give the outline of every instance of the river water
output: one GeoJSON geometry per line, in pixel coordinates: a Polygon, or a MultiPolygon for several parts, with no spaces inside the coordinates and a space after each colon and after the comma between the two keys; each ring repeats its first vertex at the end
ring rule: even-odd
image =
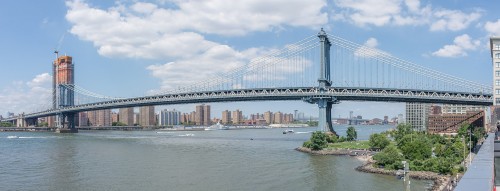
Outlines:
{"type": "MultiPolygon", "coordinates": [[[[206,190],[333,190],[403,190],[403,182],[392,176],[380,175],[358,172],[353,169],[363,163],[350,156],[315,156],[295,151],[294,148],[301,146],[315,128],[296,128],[294,134],[282,134],[283,129],[261,129],[173,132],[139,131],[82,131],[76,134],[58,134],[47,132],[0,132],[0,190],[177,190],[181,191],[206,190]]],[[[357,126],[359,139],[368,139],[369,133],[384,131],[391,126],[357,126]]],[[[412,190],[424,190],[430,186],[430,181],[411,180],[412,190]]],[[[345,134],[346,126],[335,126],[340,135],[345,134]]]]}

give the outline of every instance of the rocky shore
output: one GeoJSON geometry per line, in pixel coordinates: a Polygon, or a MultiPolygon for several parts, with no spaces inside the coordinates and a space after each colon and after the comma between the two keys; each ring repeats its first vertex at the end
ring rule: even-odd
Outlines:
{"type": "MultiPolygon", "coordinates": [[[[362,172],[380,174],[396,176],[396,170],[388,170],[374,167],[374,162],[371,156],[377,152],[366,150],[360,150],[338,149],[336,150],[330,149],[315,151],[308,148],[303,147],[299,147],[294,150],[306,153],[309,153],[315,155],[337,155],[352,156],[356,158],[365,162],[364,164],[355,168],[358,171],[362,172]]],[[[451,178],[450,176],[442,175],[434,172],[420,171],[412,171],[408,174],[411,178],[421,180],[433,180],[434,182],[433,187],[429,190],[435,191],[439,191],[448,190],[447,188],[449,185],[451,178]]]]}
{"type": "MultiPolygon", "coordinates": [[[[409,174],[410,178],[421,180],[433,180],[434,182],[433,187],[430,189],[433,191],[437,191],[448,190],[446,189],[445,189],[450,181],[450,176],[442,175],[437,174],[439,173],[424,171],[410,171],[409,174]]],[[[362,172],[380,174],[396,176],[396,170],[388,170],[374,167],[372,162],[368,162],[363,165],[357,167],[356,170],[362,172]]]]}

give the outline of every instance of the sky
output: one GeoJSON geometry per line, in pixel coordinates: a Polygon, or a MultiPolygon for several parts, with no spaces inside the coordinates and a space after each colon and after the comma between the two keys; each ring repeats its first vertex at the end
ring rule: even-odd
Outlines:
{"type": "MultiPolygon", "coordinates": [[[[75,68],[75,83],[79,86],[102,95],[117,97],[130,97],[146,95],[151,92],[159,91],[196,80],[201,80],[219,71],[229,70],[231,63],[244,63],[266,50],[280,48],[315,34],[322,28],[329,33],[360,44],[365,44],[387,52],[392,55],[426,67],[487,85],[492,85],[492,73],[489,36],[500,36],[500,4],[493,1],[447,0],[435,1],[413,0],[246,0],[237,1],[209,0],[200,1],[190,0],[67,0],[36,1],[28,0],[0,0],[0,115],[5,115],[8,111],[18,113],[46,107],[51,95],[51,62],[55,59],[54,50],[73,57],[75,68]]],[[[219,118],[222,110],[242,109],[244,115],[271,110],[292,113],[295,109],[308,115],[317,116],[317,106],[297,101],[212,103],[212,115],[219,118]]],[[[347,117],[351,111],[366,118],[381,118],[385,115],[392,117],[404,112],[404,103],[354,102],[343,102],[333,106],[334,117],[347,117]]],[[[194,105],[157,106],[157,109],[175,109],[185,112],[194,111],[194,105]]]]}

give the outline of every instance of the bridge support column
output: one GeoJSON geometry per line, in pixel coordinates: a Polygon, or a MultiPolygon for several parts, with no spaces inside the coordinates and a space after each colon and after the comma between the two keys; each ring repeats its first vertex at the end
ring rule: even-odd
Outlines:
{"type": "MultiPolygon", "coordinates": [[[[56,132],[59,133],[76,133],[79,131],[76,129],[75,122],[75,113],[60,113],[56,115],[56,121],[57,127],[56,132]]],[[[62,108],[72,106],[74,105],[74,93],[71,87],[73,87],[73,84],[59,84],[58,91],[59,93],[57,106],[59,107],[57,108],[62,108]]]]}
{"type": "Polygon", "coordinates": [[[330,50],[331,44],[329,40],[325,31],[322,28],[318,35],[320,42],[320,74],[318,80],[319,85],[318,89],[319,93],[325,95],[318,97],[307,97],[302,99],[309,103],[313,104],[317,104],[319,109],[318,124],[319,129],[325,132],[330,132],[336,134],[333,128],[331,114],[333,104],[338,103],[338,100],[334,97],[328,95],[328,89],[331,87],[332,83],[330,79],[330,50]]]}
{"type": "Polygon", "coordinates": [[[328,98],[321,98],[317,100],[319,111],[318,126],[322,131],[327,132],[331,132],[336,134],[336,133],[333,128],[331,114],[333,103],[336,103],[331,98],[327,99],[328,98]]]}
{"type": "Polygon", "coordinates": [[[56,132],[59,133],[78,133],[78,130],[75,125],[75,113],[61,113],[56,116],[57,123],[57,127],[56,132]]]}

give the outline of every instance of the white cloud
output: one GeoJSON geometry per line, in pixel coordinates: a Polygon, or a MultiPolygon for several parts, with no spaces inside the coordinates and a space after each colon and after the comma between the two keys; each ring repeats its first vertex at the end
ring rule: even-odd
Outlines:
{"type": "Polygon", "coordinates": [[[499,19],[495,22],[489,22],[491,21],[486,22],[484,26],[485,30],[489,33],[490,36],[500,36],[500,19],[499,19]]]}
{"type": "Polygon", "coordinates": [[[478,40],[473,40],[466,34],[462,34],[464,35],[458,36],[454,39],[454,44],[450,45],[446,45],[442,48],[432,53],[432,55],[440,57],[460,57],[467,56],[467,51],[472,50],[476,50],[480,45],[480,41],[478,40]]]}
{"type": "Polygon", "coordinates": [[[153,76],[161,80],[161,89],[164,90],[173,89],[198,82],[214,76],[218,73],[228,72],[241,66],[248,60],[247,55],[243,52],[238,52],[231,48],[225,45],[218,45],[211,48],[205,52],[192,58],[182,59],[177,61],[159,65],[151,65],[147,67],[153,76]]]}
{"type": "Polygon", "coordinates": [[[478,12],[473,12],[469,14],[467,14],[457,10],[443,10],[439,11],[435,11],[434,16],[437,20],[432,23],[430,27],[431,32],[432,31],[446,31],[444,30],[457,31],[462,30],[466,28],[473,22],[478,20],[481,16],[482,15],[478,12]]]}
{"type": "Polygon", "coordinates": [[[462,30],[466,28],[473,22],[478,20],[481,16],[480,10],[476,10],[470,13],[465,13],[458,10],[436,9],[432,9],[431,5],[421,6],[420,0],[389,0],[385,1],[373,0],[334,0],[335,4],[338,8],[333,11],[332,18],[334,20],[348,21],[358,26],[364,27],[371,26],[375,26],[379,27],[388,25],[407,26],[429,25],[429,30],[434,31],[446,31],[444,30],[457,31],[462,30]]]}
{"type": "Polygon", "coordinates": [[[9,86],[0,91],[0,105],[3,105],[0,108],[0,114],[4,114],[7,112],[14,112],[14,113],[35,111],[37,110],[48,109],[51,105],[52,95],[51,86],[52,76],[47,73],[42,74],[38,75],[31,80],[27,82],[18,81],[13,83],[9,86]]]}
{"type": "Polygon", "coordinates": [[[373,57],[386,55],[390,55],[388,53],[377,49],[378,44],[378,40],[376,38],[370,37],[364,44],[364,45],[358,48],[357,49],[354,53],[357,57],[373,57]]]}
{"type": "Polygon", "coordinates": [[[250,58],[264,54],[254,47],[243,51],[236,50],[226,45],[205,39],[202,34],[227,35],[245,35],[250,32],[280,30],[285,26],[317,28],[327,23],[327,14],[320,10],[326,6],[326,0],[313,0],[309,1],[295,0],[279,0],[275,1],[259,0],[237,1],[212,0],[204,1],[170,1],[175,8],[164,8],[154,4],[137,2],[130,5],[126,5],[119,3],[115,6],[107,9],[96,8],[80,0],[66,2],[68,9],[66,18],[72,25],[70,32],[83,40],[92,42],[97,49],[99,54],[108,57],[121,57],[165,60],[165,64],[152,65],[147,67],[153,76],[160,79],[162,90],[175,88],[203,80],[213,76],[219,72],[223,73],[232,70],[249,62],[250,58]]]}
{"type": "Polygon", "coordinates": [[[372,37],[370,38],[366,41],[364,45],[365,45],[371,48],[374,48],[378,46],[378,42],[377,39],[376,39],[372,37]]]}
{"type": "Polygon", "coordinates": [[[284,26],[296,26],[317,28],[327,22],[327,14],[320,11],[327,3],[323,0],[302,1],[298,0],[283,0],[268,2],[267,0],[237,1],[212,0],[208,1],[172,1],[179,9],[161,8],[154,4],[137,2],[128,7],[121,4],[106,10],[92,7],[83,1],[76,0],[66,2],[69,9],[65,17],[72,25],[70,32],[83,40],[90,41],[98,48],[99,54],[110,57],[125,57],[155,59],[159,59],[183,57],[188,57],[199,54],[219,44],[207,40],[200,34],[204,33],[220,35],[244,35],[250,32],[259,31],[267,31],[284,26]]]}

